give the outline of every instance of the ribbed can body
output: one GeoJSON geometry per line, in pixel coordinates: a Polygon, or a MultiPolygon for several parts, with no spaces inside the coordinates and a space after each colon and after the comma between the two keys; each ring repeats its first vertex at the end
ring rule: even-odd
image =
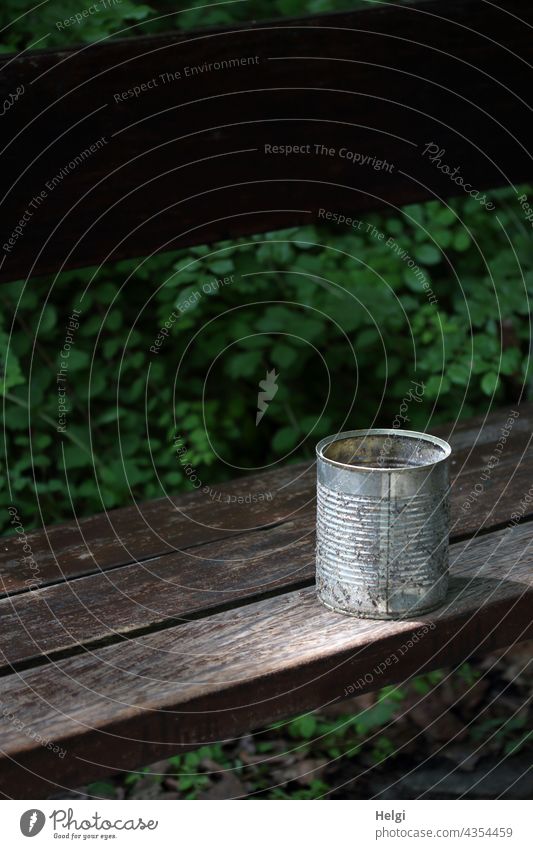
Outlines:
{"type": "Polygon", "coordinates": [[[348,432],[322,441],[317,448],[317,541],[316,564],[317,592],[321,601],[332,609],[355,616],[388,619],[408,618],[441,605],[447,590],[449,511],[448,457],[450,450],[446,443],[428,435],[405,431],[372,430],[348,432]]]}

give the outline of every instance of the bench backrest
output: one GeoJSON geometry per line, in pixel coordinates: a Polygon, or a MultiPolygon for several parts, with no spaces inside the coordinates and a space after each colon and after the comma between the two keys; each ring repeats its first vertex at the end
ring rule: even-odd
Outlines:
{"type": "Polygon", "coordinates": [[[324,219],[328,212],[356,216],[362,211],[469,192],[482,199],[484,188],[527,180],[533,173],[529,147],[532,126],[531,97],[526,71],[533,58],[531,0],[507,0],[504,11],[481,0],[429,0],[409,5],[373,7],[356,12],[241,26],[224,30],[107,41],[70,50],[40,52],[6,60],[0,84],[2,147],[0,170],[2,205],[2,240],[0,280],[10,280],[241,235],[324,219]]]}

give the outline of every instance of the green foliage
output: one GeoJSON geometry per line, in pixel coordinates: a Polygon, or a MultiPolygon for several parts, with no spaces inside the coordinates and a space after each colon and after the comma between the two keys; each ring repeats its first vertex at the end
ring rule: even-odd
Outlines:
{"type": "Polygon", "coordinates": [[[0,52],[5,53],[34,48],[38,49],[60,47],[81,43],[88,43],[101,40],[116,32],[123,36],[132,32],[137,33],[136,24],[156,14],[151,6],[131,0],[117,0],[117,5],[99,4],[97,12],[83,15],[84,10],[88,10],[96,4],[79,0],[53,0],[43,3],[35,11],[35,4],[20,2],[20,0],[3,0],[0,10],[0,21],[1,35],[0,52]]]}
{"type": "Polygon", "coordinates": [[[395,745],[387,736],[380,736],[376,740],[372,749],[372,758],[375,763],[380,763],[394,756],[395,752],[395,745]]]}
{"type": "Polygon", "coordinates": [[[89,12],[94,3],[81,0],[46,0],[35,9],[35,5],[24,0],[3,0],[0,10],[0,52],[13,52],[34,47],[38,49],[60,47],[95,42],[114,36],[125,37],[158,33],[179,28],[186,30],[229,25],[249,21],[356,9],[371,5],[375,0],[232,0],[208,3],[203,0],[158,0],[152,3],[135,0],[108,0],[105,5],[99,4],[96,12],[89,12]]]}
{"type": "Polygon", "coordinates": [[[38,522],[37,498],[45,522],[69,519],[73,505],[78,516],[169,493],[193,490],[186,463],[205,487],[259,466],[310,457],[316,440],[338,429],[392,424],[415,380],[425,386],[420,398],[409,403],[404,427],[429,430],[434,422],[476,414],[493,394],[495,402],[513,401],[522,382],[529,382],[528,299],[533,289],[533,253],[528,233],[518,229],[510,192],[494,192],[499,216],[490,215],[469,199],[454,199],[448,208],[437,202],[409,206],[396,216],[369,214],[362,229],[313,225],[169,253],[154,258],[65,273],[56,280],[41,278],[24,288],[20,281],[0,287],[3,388],[6,404],[6,469],[11,488],[2,489],[0,507],[15,502],[28,529],[38,522]],[[66,380],[68,408],[66,432],[58,432],[58,374],[72,310],[81,310],[70,351],[66,380]],[[256,423],[259,383],[275,368],[277,389],[258,427],[256,423]],[[401,250],[414,258],[437,301],[430,302],[419,278],[413,277],[401,250]],[[462,227],[463,217],[478,247],[453,248],[462,227]],[[513,234],[514,253],[502,239],[500,222],[513,234]],[[435,240],[447,241],[450,245],[436,259],[435,240]],[[159,347],[154,344],[166,322],[170,326],[159,347]],[[174,444],[181,437],[184,454],[180,457],[174,444]]]}
{"type": "Polygon", "coordinates": [[[481,673],[470,664],[468,663],[464,663],[456,670],[456,674],[470,687],[472,687],[480,677],[481,673]]]}
{"type": "MultiPolygon", "coordinates": [[[[419,763],[428,745],[434,746],[434,735],[428,734],[425,741],[409,728],[409,708],[414,702],[427,708],[430,728],[436,714],[444,719],[447,709],[465,719],[457,693],[463,693],[468,703],[471,688],[480,678],[480,672],[469,664],[463,664],[455,673],[453,680],[459,689],[450,691],[449,671],[437,670],[418,676],[402,686],[387,686],[380,691],[374,703],[351,714],[309,713],[287,721],[279,721],[258,733],[239,740],[213,744],[169,758],[166,762],[129,774],[120,782],[123,786],[121,797],[159,796],[171,788],[183,799],[195,799],[211,792],[218,783],[230,778],[237,779],[237,788],[230,782],[230,792],[245,797],[292,800],[343,796],[346,777],[358,775],[359,780],[370,773],[380,774],[386,782],[400,769],[406,768],[406,757],[419,763]]],[[[532,739],[527,708],[518,697],[519,710],[509,718],[491,713],[501,711],[497,701],[488,698],[478,714],[465,704],[466,714],[475,717],[465,727],[465,753],[472,751],[475,756],[490,752],[512,757],[530,748],[532,739]]],[[[118,787],[110,781],[92,783],[87,790],[92,795],[114,799],[118,787]]],[[[360,701],[356,699],[352,704],[352,710],[360,701]]],[[[357,793],[365,788],[359,783],[357,793]]]]}
{"type": "Polygon", "coordinates": [[[185,799],[195,799],[198,793],[209,785],[209,777],[201,771],[202,762],[207,761],[216,762],[223,767],[230,767],[227,758],[220,744],[214,744],[209,746],[203,746],[198,749],[169,759],[169,763],[172,768],[172,773],[178,781],[178,788],[185,799]]]}
{"type": "MultiPolygon", "coordinates": [[[[490,401],[514,400],[522,383],[531,384],[529,357],[529,298],[533,289],[533,255],[531,239],[511,189],[492,193],[497,212],[489,214],[466,195],[446,204],[410,205],[397,214],[367,215],[359,229],[338,225],[309,226],[92,269],[64,273],[56,280],[38,279],[25,288],[19,281],[0,288],[0,390],[6,405],[5,443],[0,465],[8,483],[0,493],[2,528],[7,528],[6,505],[15,502],[28,529],[41,521],[54,522],[142,500],[192,489],[191,474],[207,486],[255,467],[312,456],[314,443],[328,433],[342,428],[392,424],[415,381],[425,384],[422,399],[410,403],[401,426],[429,430],[434,422],[478,413],[490,401]],[[67,364],[67,427],[58,433],[58,375],[69,316],[74,308],[82,310],[67,364]],[[274,369],[277,388],[258,427],[255,423],[260,383],[274,369]],[[165,322],[170,326],[155,354],[152,349],[165,322]],[[230,285],[208,286],[214,278],[230,280],[230,285]],[[175,438],[181,437],[184,454],[177,455],[175,438]]],[[[128,29],[129,34],[345,9],[371,4],[346,0],[258,0],[212,4],[158,1],[157,6],[125,0],[62,28],[55,25],[80,11],[78,0],[51,0],[29,15],[20,0],[6,0],[0,12],[4,50],[23,49],[42,37],[41,47],[93,41],[128,29]]]]}
{"type": "MultiPolygon", "coordinates": [[[[441,670],[436,670],[425,674],[417,676],[412,682],[413,691],[420,695],[425,695],[431,692],[431,690],[444,678],[444,674],[441,670]]],[[[463,668],[468,666],[466,663],[463,668]]]]}
{"type": "Polygon", "coordinates": [[[104,798],[113,799],[117,798],[116,786],[109,781],[97,781],[87,785],[87,791],[90,796],[94,796],[100,798],[104,798]]]}
{"type": "Polygon", "coordinates": [[[268,796],[269,799],[292,800],[306,800],[317,799],[321,797],[331,789],[328,784],[320,780],[315,780],[310,783],[309,787],[294,791],[289,793],[278,787],[273,789],[268,796]]]}
{"type": "Polygon", "coordinates": [[[505,755],[515,755],[533,739],[533,731],[527,728],[528,720],[528,715],[524,713],[509,718],[505,716],[482,720],[471,729],[471,736],[474,741],[482,743],[493,737],[501,744],[505,755]]]}
{"type": "Polygon", "coordinates": [[[139,782],[146,774],[149,768],[145,767],[140,769],[135,772],[128,773],[124,779],[124,784],[127,786],[133,786],[139,782]]]}
{"type": "MultiPolygon", "coordinates": [[[[393,754],[393,747],[385,736],[375,737],[376,730],[386,726],[393,718],[399,706],[405,698],[405,693],[401,688],[389,686],[381,690],[375,704],[362,710],[356,714],[335,719],[329,719],[317,713],[307,714],[295,718],[288,723],[287,728],[289,737],[306,743],[313,742],[314,751],[325,754],[328,758],[338,758],[341,754],[345,757],[355,757],[364,746],[369,746],[373,757],[377,762],[393,754]]],[[[271,726],[275,729],[284,727],[283,722],[271,726]]]]}

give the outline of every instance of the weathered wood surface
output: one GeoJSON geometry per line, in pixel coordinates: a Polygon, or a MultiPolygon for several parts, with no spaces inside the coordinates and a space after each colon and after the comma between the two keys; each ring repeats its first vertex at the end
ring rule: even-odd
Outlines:
{"type": "Polygon", "coordinates": [[[281,717],[324,705],[345,696],[369,672],[371,680],[356,690],[374,689],[424,670],[463,661],[470,652],[504,646],[531,633],[533,525],[528,523],[452,545],[452,580],[446,604],[439,610],[412,622],[377,622],[354,619],[328,611],[317,601],[313,588],[287,593],[116,645],[93,649],[43,668],[27,670],[3,680],[2,705],[24,723],[24,732],[14,731],[8,720],[0,726],[0,748],[18,764],[15,780],[12,767],[0,780],[0,787],[5,794],[13,794],[14,785],[28,796],[59,789],[109,772],[148,762],[183,747],[228,738],[281,717]],[[65,753],[61,759],[32,739],[33,732],[61,747],[65,753]]]}
{"type": "MultiPolygon", "coordinates": [[[[306,517],[312,522],[315,508],[315,464],[304,463],[217,485],[217,501],[197,491],[171,499],[162,499],[112,511],[75,522],[28,533],[28,540],[39,567],[38,574],[23,560],[16,536],[0,540],[0,596],[25,591],[28,581],[43,586],[175,553],[182,553],[195,546],[240,536],[269,526],[306,517]],[[271,499],[248,504],[237,504],[231,500],[251,494],[268,493],[271,499]]],[[[451,468],[453,481],[452,520],[454,537],[472,534],[482,526],[489,528],[504,523],[512,512],[514,503],[529,489],[529,464],[525,462],[530,454],[533,426],[533,403],[519,406],[520,415],[515,421],[501,453],[498,465],[469,510],[461,509],[498,443],[511,410],[497,410],[485,416],[427,430],[451,441],[454,451],[451,468]]],[[[526,505],[525,518],[533,514],[533,505],[526,505]]]]}
{"type": "MultiPolygon", "coordinates": [[[[9,542],[9,553],[0,561],[0,577],[10,596],[0,601],[0,617],[2,621],[0,675],[62,654],[82,652],[87,645],[117,642],[156,627],[161,628],[220,609],[312,583],[314,576],[314,469],[298,466],[226,485],[226,493],[242,492],[243,483],[255,492],[267,485],[276,493],[270,502],[246,505],[224,504],[217,513],[202,494],[177,498],[170,507],[165,501],[149,502],[142,511],[145,521],[157,523],[157,534],[148,535],[149,525],[135,519],[134,507],[80,522],[87,544],[74,546],[71,530],[57,529],[57,548],[48,549],[48,561],[36,554],[47,541],[40,533],[29,537],[41,572],[20,570],[20,546],[16,540],[9,542]],[[27,572],[42,579],[42,590],[30,591],[22,583],[27,572]],[[118,547],[130,553],[130,562],[121,563],[105,557],[116,553],[118,547]],[[105,528],[123,529],[127,538],[119,537],[113,547],[105,528]],[[159,554],[165,533],[171,553],[159,554]],[[62,576],[54,572],[53,556],[62,563],[62,576]],[[139,562],[131,558],[132,549],[145,555],[139,562]],[[228,527],[242,525],[249,529],[228,532],[228,527]],[[104,537],[89,536],[97,526],[104,537]],[[294,486],[288,486],[296,470],[294,486]],[[211,527],[216,516],[217,528],[211,527]]],[[[502,436],[502,426],[508,419],[507,411],[498,411],[483,424],[463,425],[449,438],[458,446],[452,461],[452,539],[462,538],[480,529],[495,527],[508,520],[530,485],[529,468],[531,432],[529,404],[511,426],[498,463],[478,495],[476,488],[482,472],[502,436]]],[[[533,513],[533,498],[524,511],[525,517],[533,513]]]]}
{"type": "Polygon", "coordinates": [[[43,585],[118,567],[137,561],[141,561],[229,537],[234,537],[290,518],[306,507],[314,498],[314,468],[302,464],[255,477],[217,485],[217,500],[196,491],[173,498],[165,498],[108,512],[67,524],[28,533],[28,541],[39,564],[38,574],[21,560],[21,552],[16,536],[0,540],[0,595],[25,590],[27,580],[43,585]],[[231,499],[245,498],[250,493],[268,495],[264,500],[242,505],[231,499]]]}
{"type": "Polygon", "coordinates": [[[531,405],[523,405],[510,429],[498,463],[468,511],[462,508],[501,438],[508,411],[437,430],[454,443],[452,497],[455,541],[451,548],[452,582],[446,606],[418,622],[398,623],[353,620],[327,611],[315,600],[313,587],[314,471],[298,477],[299,466],[228,484],[228,491],[280,489],[276,497],[259,505],[220,504],[220,516],[202,494],[179,497],[165,514],[162,501],[80,522],[87,545],[76,528],[50,529],[64,573],[59,572],[42,532],[29,536],[34,552],[49,552],[42,589],[24,592],[18,578],[17,543],[10,542],[2,560],[0,573],[11,594],[0,600],[1,698],[0,749],[5,753],[0,768],[0,790],[8,795],[37,797],[118,769],[132,768],[187,745],[228,736],[341,697],[347,687],[396,653],[399,657],[364,686],[378,687],[423,669],[458,663],[475,650],[505,645],[531,632],[532,497],[526,498],[531,482],[531,405]],[[419,631],[423,623],[435,625],[405,653],[400,651],[410,633],[419,631]],[[34,740],[36,733],[66,750],[62,758],[34,740]],[[200,523],[189,532],[190,519],[176,519],[176,507],[182,507],[200,523]],[[149,536],[140,515],[157,522],[158,535],[149,536]],[[127,535],[116,548],[111,544],[113,527],[127,535]],[[82,557],[83,549],[91,555],[93,546],[97,554],[88,566],[82,557]],[[297,484],[280,490],[296,472],[297,484]],[[142,552],[143,561],[136,562],[131,551],[142,552]],[[73,546],[72,563],[68,560],[69,544],[73,546]],[[521,523],[510,519],[518,512],[521,523]]]}
{"type": "Polygon", "coordinates": [[[431,0],[400,6],[383,5],[350,13],[245,25],[226,30],[109,41],[80,48],[7,57],[0,82],[0,102],[24,86],[24,93],[2,118],[0,181],[3,245],[29,209],[22,232],[5,254],[0,279],[6,280],[127,257],[318,220],[319,208],[353,215],[367,210],[460,193],[460,189],[422,153],[431,141],[445,151],[441,164],[459,168],[467,183],[477,189],[531,179],[532,88],[531,83],[533,9],[529,0],[508,0],[504,8],[478,0],[431,0]],[[309,145],[309,151],[288,156],[265,152],[265,145],[309,145]],[[340,154],[341,148],[387,164],[387,168],[355,164],[340,154]],[[141,89],[138,96],[123,96],[136,85],[141,89]],[[218,62],[234,62],[232,67],[208,67],[218,62]],[[207,62],[202,73],[185,71],[207,62]],[[75,162],[92,144],[100,146],[75,162]],[[33,199],[43,192],[42,200],[30,208],[33,199]]]}
{"type": "MultiPolygon", "coordinates": [[[[7,674],[13,666],[17,668],[44,660],[43,653],[52,658],[59,652],[80,652],[96,643],[118,641],[155,627],[167,627],[180,621],[201,616],[225,607],[256,599],[270,593],[293,590],[314,580],[315,506],[309,492],[309,506],[301,510],[297,518],[288,518],[263,530],[256,530],[141,562],[45,587],[37,592],[25,592],[0,600],[0,618],[2,622],[0,674],[7,674]]],[[[469,504],[468,499],[480,477],[480,467],[461,469],[452,487],[452,539],[465,536],[472,525],[484,529],[508,520],[531,485],[530,466],[533,450],[528,453],[528,463],[517,464],[523,451],[523,440],[518,438],[510,456],[494,470],[492,481],[486,482],[485,507],[476,494],[469,504]],[[486,508],[490,498],[490,513],[486,508]]],[[[491,446],[483,445],[484,456],[490,457],[491,446]]],[[[532,497],[526,508],[533,513],[532,497]]]]}

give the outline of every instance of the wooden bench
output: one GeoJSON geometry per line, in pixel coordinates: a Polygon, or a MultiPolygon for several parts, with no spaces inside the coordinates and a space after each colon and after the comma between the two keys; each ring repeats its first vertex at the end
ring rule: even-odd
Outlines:
{"type": "MultiPolygon", "coordinates": [[[[295,465],[220,485],[217,500],[198,492],[137,505],[26,534],[32,561],[25,561],[20,537],[1,540],[1,791],[7,797],[38,798],[214,740],[230,738],[270,722],[332,703],[355,690],[374,689],[423,671],[462,662],[474,652],[491,650],[531,636],[533,505],[530,489],[533,405],[521,404],[499,461],[476,498],[470,498],[501,435],[509,410],[492,412],[473,420],[432,430],[453,443],[451,581],[446,605],[411,623],[356,620],[326,611],[314,596],[315,464],[295,465]],[[268,492],[267,499],[239,503],[239,496],[268,492]]],[[[533,61],[533,44],[520,19],[532,15],[527,3],[514,0],[502,11],[481,2],[438,2],[236,28],[230,33],[161,36],[12,59],[1,87],[8,91],[24,80],[28,92],[4,119],[16,144],[8,146],[1,164],[7,220],[18,221],[29,196],[91,139],[106,136],[105,146],[50,195],[47,216],[36,215],[19,248],[6,256],[0,274],[6,280],[316,219],[320,207],[348,213],[453,193],[455,186],[420,156],[420,146],[436,137],[479,187],[525,178],[532,173],[527,144],[532,123],[504,86],[531,100],[526,60],[533,61]],[[243,84],[237,68],[229,75],[195,77],[194,88],[158,86],[149,102],[140,97],[114,102],[114,94],[172,68],[249,55],[261,57],[243,84]],[[344,144],[395,163],[393,172],[350,170],[338,158],[312,154],[294,163],[259,153],[263,144],[297,143],[304,136],[338,149],[344,144]],[[411,40],[422,20],[424,46],[411,40]]]]}

